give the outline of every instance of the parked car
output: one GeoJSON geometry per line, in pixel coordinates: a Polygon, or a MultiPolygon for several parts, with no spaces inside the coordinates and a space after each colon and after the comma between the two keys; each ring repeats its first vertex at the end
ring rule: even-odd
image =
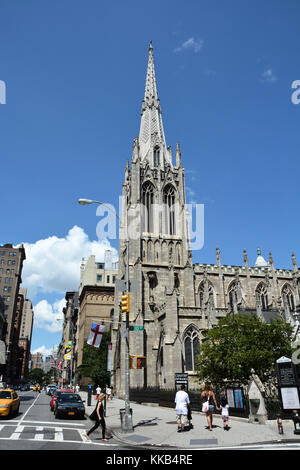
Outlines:
{"type": "Polygon", "coordinates": [[[78,417],[83,419],[85,414],[85,409],[84,402],[81,398],[79,394],[74,393],[61,393],[58,397],[55,406],[55,418],[63,416],[68,417],[72,416],[73,417],[78,417]]]}
{"type": "Polygon", "coordinates": [[[15,414],[17,415],[19,411],[20,403],[20,399],[17,393],[12,389],[1,389],[0,392],[0,416],[7,416],[11,417],[15,414]]]}
{"type": "Polygon", "coordinates": [[[59,389],[55,391],[51,398],[50,403],[50,407],[51,411],[55,411],[55,405],[57,401],[57,399],[60,395],[62,393],[74,393],[70,390],[67,390],[59,389]]]}

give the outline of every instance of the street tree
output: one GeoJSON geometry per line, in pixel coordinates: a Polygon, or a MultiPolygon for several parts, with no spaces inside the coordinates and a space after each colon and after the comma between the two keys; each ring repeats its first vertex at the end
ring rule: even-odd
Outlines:
{"type": "Polygon", "coordinates": [[[29,373],[28,377],[30,382],[33,383],[37,383],[42,384],[44,379],[43,378],[45,374],[42,368],[33,368],[29,373]]]}
{"type": "Polygon", "coordinates": [[[82,365],[80,371],[81,376],[90,378],[95,386],[99,384],[100,385],[104,386],[110,382],[110,373],[107,369],[107,343],[110,342],[110,331],[104,331],[100,347],[98,348],[85,343],[83,349],[83,356],[82,365]]]}
{"type": "Polygon", "coordinates": [[[200,380],[210,380],[214,382],[219,382],[224,380],[237,381],[242,384],[248,382],[252,367],[260,377],[262,381],[274,373],[275,361],[282,356],[291,357],[292,351],[293,330],[291,326],[279,318],[269,323],[263,322],[255,314],[233,314],[220,319],[217,325],[204,332],[205,337],[200,346],[200,352],[197,358],[197,372],[200,380]]]}

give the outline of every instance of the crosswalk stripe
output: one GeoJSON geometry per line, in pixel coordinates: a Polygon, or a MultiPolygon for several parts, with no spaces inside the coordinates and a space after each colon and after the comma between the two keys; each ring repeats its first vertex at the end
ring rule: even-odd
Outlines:
{"type": "Polygon", "coordinates": [[[54,439],[56,441],[63,441],[63,430],[60,428],[55,428],[55,432],[54,439]]]}
{"type": "Polygon", "coordinates": [[[14,440],[19,439],[20,435],[23,431],[24,430],[24,426],[17,426],[16,430],[15,431],[10,437],[11,440],[14,440]]]}

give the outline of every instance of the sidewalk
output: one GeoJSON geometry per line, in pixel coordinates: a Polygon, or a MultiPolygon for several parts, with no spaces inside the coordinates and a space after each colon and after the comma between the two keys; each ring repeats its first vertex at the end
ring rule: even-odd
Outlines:
{"type": "MultiPolygon", "coordinates": [[[[200,447],[215,448],[252,444],[286,441],[300,442],[300,437],[294,434],[294,425],[292,421],[286,419],[283,423],[284,434],[279,436],[276,421],[268,421],[265,425],[248,423],[245,419],[232,417],[229,421],[230,430],[224,432],[222,418],[216,414],[213,419],[213,429],[211,433],[207,428],[206,414],[198,412],[192,412],[192,419],[193,429],[182,433],[177,432],[175,409],[130,402],[133,414],[133,433],[124,433],[121,428],[120,409],[125,408],[124,401],[114,397],[106,406],[106,422],[108,431],[112,434],[115,439],[125,444],[147,447],[158,446],[165,448],[195,449],[200,447]]],[[[87,406],[87,392],[80,392],[81,398],[85,400],[86,416],[90,415],[94,408],[96,403],[94,394],[92,397],[91,406],[87,406]]],[[[87,430],[92,426],[92,422],[88,419],[86,424],[87,430]]]]}

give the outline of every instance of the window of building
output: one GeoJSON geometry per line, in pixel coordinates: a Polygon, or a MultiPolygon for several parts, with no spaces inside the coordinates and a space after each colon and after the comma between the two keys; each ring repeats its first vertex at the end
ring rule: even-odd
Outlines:
{"type": "Polygon", "coordinates": [[[142,192],[142,223],[143,231],[146,232],[153,232],[153,208],[154,192],[154,188],[152,184],[148,181],[143,185],[142,192]]]}
{"type": "Polygon", "coordinates": [[[106,281],[109,285],[110,281],[110,277],[111,276],[107,275],[106,280],[106,281]]]}
{"type": "Polygon", "coordinates": [[[97,276],[97,282],[102,282],[102,276],[103,275],[99,274],[97,276]]]}
{"type": "Polygon", "coordinates": [[[256,292],[256,296],[259,304],[263,311],[268,309],[268,302],[267,289],[265,285],[263,284],[261,284],[257,287],[256,292]]]}
{"type": "Polygon", "coordinates": [[[165,219],[165,233],[168,234],[173,235],[176,233],[175,228],[175,189],[170,185],[169,185],[165,188],[164,193],[164,197],[165,219]]]}
{"type": "Polygon", "coordinates": [[[160,162],[160,151],[159,147],[155,147],[153,153],[153,159],[154,167],[158,167],[160,162]]]}
{"type": "Polygon", "coordinates": [[[191,327],[187,330],[184,340],[185,360],[185,370],[188,371],[194,371],[196,368],[196,356],[199,354],[200,350],[199,336],[195,328],[191,327]]]}
{"type": "Polygon", "coordinates": [[[115,285],[116,276],[113,276],[112,279],[112,283],[114,283],[115,285]]]}
{"type": "Polygon", "coordinates": [[[295,307],[294,296],[292,290],[290,286],[287,285],[283,288],[282,293],[282,294],[284,301],[288,306],[290,311],[295,311],[295,307]]]}

